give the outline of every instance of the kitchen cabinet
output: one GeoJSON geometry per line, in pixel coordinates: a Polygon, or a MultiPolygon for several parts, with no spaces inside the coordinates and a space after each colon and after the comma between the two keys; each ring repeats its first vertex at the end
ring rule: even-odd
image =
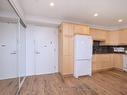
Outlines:
{"type": "Polygon", "coordinates": [[[107,32],[109,32],[105,30],[95,29],[91,28],[90,31],[90,35],[92,36],[93,40],[102,41],[106,41],[107,36],[107,32]]]}
{"type": "Polygon", "coordinates": [[[61,75],[68,75],[73,74],[74,64],[74,35],[79,34],[84,35],[88,35],[89,33],[89,28],[88,26],[80,25],[69,23],[62,23],[59,28],[59,30],[58,35],[59,35],[58,39],[59,43],[58,41],[59,45],[59,59],[58,57],[59,63],[59,71],[61,75]]]}
{"type": "Polygon", "coordinates": [[[74,34],[73,29],[74,31],[74,25],[69,23],[63,23],[61,27],[62,31],[64,36],[73,36],[74,34]]]}
{"type": "Polygon", "coordinates": [[[114,67],[112,66],[114,66],[112,62],[113,62],[112,59],[112,54],[107,54],[102,56],[102,62],[101,60],[102,64],[101,65],[102,69],[109,69],[114,67]]]}
{"type": "Polygon", "coordinates": [[[103,42],[102,45],[127,45],[127,36],[126,38],[127,33],[127,29],[112,31],[108,31],[99,29],[95,29],[91,28],[90,31],[90,35],[92,36],[93,40],[102,41],[103,42]]]}
{"type": "Polygon", "coordinates": [[[119,44],[122,45],[127,45],[127,29],[122,29],[124,30],[120,30],[119,37],[119,44]]]}
{"type": "Polygon", "coordinates": [[[112,31],[107,33],[107,37],[105,45],[127,45],[127,36],[126,38],[127,33],[127,29],[123,29],[123,30],[112,31]]]}
{"type": "Polygon", "coordinates": [[[73,37],[71,36],[64,36],[63,39],[63,44],[64,48],[63,51],[63,55],[66,55],[64,56],[68,55],[66,56],[71,55],[73,54],[73,37]]]}
{"type": "Polygon", "coordinates": [[[59,28],[59,34],[58,32],[59,36],[59,71],[62,75],[73,74],[73,36],[74,32],[73,31],[74,29],[72,24],[67,23],[63,23],[59,28]]]}
{"type": "Polygon", "coordinates": [[[92,68],[93,72],[96,71],[106,70],[109,69],[114,68],[119,69],[123,69],[123,54],[95,54],[93,55],[92,68]]]}
{"type": "Polygon", "coordinates": [[[123,69],[123,54],[115,54],[114,53],[113,58],[114,67],[118,69],[123,69]]]}
{"type": "Polygon", "coordinates": [[[73,72],[73,37],[69,36],[64,36],[63,39],[63,75],[70,74],[74,73],[73,72]]]}
{"type": "Polygon", "coordinates": [[[88,26],[82,25],[76,25],[75,23],[74,28],[74,34],[86,35],[90,35],[89,28],[88,26]]]}
{"type": "Polygon", "coordinates": [[[102,61],[98,60],[99,56],[99,54],[94,54],[92,60],[92,71],[96,71],[101,70],[101,62],[102,61]]]}
{"type": "Polygon", "coordinates": [[[115,31],[113,32],[107,32],[107,36],[106,40],[105,45],[119,45],[119,31],[115,31]]]}
{"type": "Polygon", "coordinates": [[[108,69],[113,68],[114,64],[113,66],[113,60],[112,59],[113,55],[111,54],[95,54],[93,55],[92,68],[93,72],[96,71],[98,71],[108,69]]]}

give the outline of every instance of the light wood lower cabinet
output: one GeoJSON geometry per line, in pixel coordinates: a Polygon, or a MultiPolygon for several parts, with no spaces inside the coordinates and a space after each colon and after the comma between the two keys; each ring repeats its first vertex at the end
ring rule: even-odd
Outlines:
{"type": "Polygon", "coordinates": [[[123,54],[114,54],[113,57],[114,67],[119,69],[123,69],[123,54]]]}
{"type": "Polygon", "coordinates": [[[95,71],[99,71],[108,69],[113,68],[122,69],[123,67],[123,55],[121,54],[94,54],[93,56],[92,63],[92,67],[93,73],[95,71]]]}
{"type": "Polygon", "coordinates": [[[64,36],[63,39],[63,47],[64,45],[63,50],[63,58],[62,62],[63,60],[62,74],[62,75],[73,74],[73,55],[74,57],[73,50],[73,45],[74,41],[73,43],[73,37],[71,36],[64,36]]]}
{"type": "Polygon", "coordinates": [[[103,70],[104,69],[113,68],[112,58],[112,54],[95,54],[94,56],[93,54],[92,67],[93,71],[103,70]]]}
{"type": "Polygon", "coordinates": [[[62,75],[66,75],[73,74],[73,67],[74,69],[73,62],[73,56],[71,55],[65,55],[67,56],[63,56],[63,64],[64,62],[62,69],[62,75]]]}

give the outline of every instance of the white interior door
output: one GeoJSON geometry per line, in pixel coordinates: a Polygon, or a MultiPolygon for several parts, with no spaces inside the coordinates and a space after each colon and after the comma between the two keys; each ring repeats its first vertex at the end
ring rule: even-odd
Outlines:
{"type": "Polygon", "coordinates": [[[17,67],[17,54],[16,50],[17,52],[16,45],[16,34],[17,28],[16,24],[8,23],[10,24],[6,23],[0,23],[0,79],[4,79],[15,78],[18,76],[17,67]]]}
{"type": "Polygon", "coordinates": [[[40,28],[38,32],[38,30],[34,32],[35,38],[35,67],[36,75],[42,74],[46,74],[55,73],[57,65],[56,62],[57,62],[56,59],[57,61],[56,56],[57,55],[56,52],[57,54],[56,49],[57,47],[56,42],[57,44],[56,40],[57,34],[56,36],[56,31],[55,31],[51,29],[45,28],[40,29],[42,28],[40,28]]]}

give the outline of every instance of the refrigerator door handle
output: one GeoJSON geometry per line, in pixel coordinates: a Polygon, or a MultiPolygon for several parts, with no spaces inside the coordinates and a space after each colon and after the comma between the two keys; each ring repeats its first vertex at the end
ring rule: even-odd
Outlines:
{"type": "Polygon", "coordinates": [[[82,60],[90,61],[92,59],[78,59],[75,61],[84,61],[82,60]]]}

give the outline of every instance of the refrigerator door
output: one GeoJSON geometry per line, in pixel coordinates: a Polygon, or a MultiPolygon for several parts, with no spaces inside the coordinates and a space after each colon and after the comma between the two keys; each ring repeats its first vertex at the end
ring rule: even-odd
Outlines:
{"type": "Polygon", "coordinates": [[[87,60],[92,58],[92,40],[91,36],[77,35],[75,37],[75,60],[86,59],[87,59],[87,60]]]}
{"type": "Polygon", "coordinates": [[[77,78],[80,76],[89,75],[91,76],[91,68],[92,68],[91,64],[91,60],[81,60],[79,61],[75,61],[75,63],[74,70],[75,68],[74,73],[74,77],[77,78]]]}

